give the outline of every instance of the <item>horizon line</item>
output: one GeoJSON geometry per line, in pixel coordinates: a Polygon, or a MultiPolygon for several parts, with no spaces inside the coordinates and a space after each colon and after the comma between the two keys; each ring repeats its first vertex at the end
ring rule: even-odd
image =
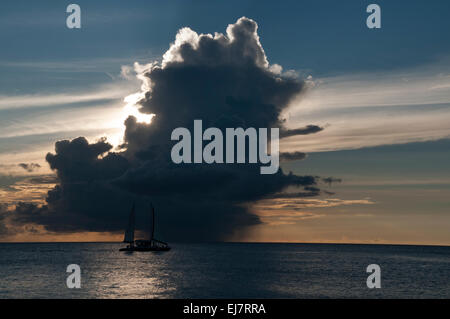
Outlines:
{"type": "MultiPolygon", "coordinates": [[[[425,244],[391,243],[362,243],[351,242],[347,243],[329,242],[272,242],[250,241],[203,241],[181,242],[175,242],[177,241],[171,243],[180,244],[287,244],[318,245],[367,245],[390,246],[418,246],[441,247],[450,247],[450,244],[425,244]]],[[[32,241],[26,242],[20,241],[14,242],[0,241],[0,244],[51,244],[72,243],[76,243],[80,244],[83,243],[90,244],[97,243],[103,243],[120,244],[124,242],[120,241],[32,241]]]]}

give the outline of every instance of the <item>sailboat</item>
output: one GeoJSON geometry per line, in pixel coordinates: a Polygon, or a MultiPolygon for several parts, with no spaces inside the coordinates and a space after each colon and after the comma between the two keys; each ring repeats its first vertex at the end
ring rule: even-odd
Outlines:
{"type": "Polygon", "coordinates": [[[170,250],[170,246],[166,243],[162,241],[158,240],[154,238],[155,226],[155,211],[153,205],[151,205],[152,220],[151,227],[150,240],[134,240],[135,226],[135,203],[133,203],[131,211],[129,217],[128,226],[125,232],[124,238],[124,242],[129,244],[127,247],[119,249],[121,251],[166,251],[170,250]]]}

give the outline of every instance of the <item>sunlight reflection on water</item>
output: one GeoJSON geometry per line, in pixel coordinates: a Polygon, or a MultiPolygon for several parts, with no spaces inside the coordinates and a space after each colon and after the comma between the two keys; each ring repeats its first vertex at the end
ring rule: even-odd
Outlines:
{"type": "Polygon", "coordinates": [[[136,252],[130,253],[117,251],[123,244],[109,243],[39,243],[33,244],[0,244],[0,298],[328,298],[429,297],[450,298],[450,247],[387,246],[379,245],[334,245],[276,244],[175,244],[170,252],[136,252]],[[382,271],[382,289],[367,290],[365,268],[372,263],[380,264],[382,271]],[[81,289],[67,289],[66,284],[66,266],[74,263],[81,266],[81,289]]]}

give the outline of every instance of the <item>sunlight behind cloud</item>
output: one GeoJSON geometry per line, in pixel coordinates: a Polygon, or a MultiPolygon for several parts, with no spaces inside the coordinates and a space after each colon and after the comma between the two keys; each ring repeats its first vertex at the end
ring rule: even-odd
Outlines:
{"type": "Polygon", "coordinates": [[[143,97],[141,92],[133,94],[131,94],[124,98],[124,101],[126,104],[123,109],[123,112],[125,117],[124,121],[129,115],[136,117],[138,123],[143,123],[150,124],[152,119],[155,115],[156,114],[149,114],[141,113],[138,108],[137,104],[139,100],[143,97]]]}

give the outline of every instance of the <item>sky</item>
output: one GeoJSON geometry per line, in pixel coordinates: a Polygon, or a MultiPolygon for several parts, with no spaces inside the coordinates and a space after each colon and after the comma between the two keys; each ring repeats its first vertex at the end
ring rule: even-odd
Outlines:
{"type": "MultiPolygon", "coordinates": [[[[372,1],[319,1],[169,1],[77,1],[81,8],[82,29],[68,29],[65,24],[67,3],[50,1],[3,1],[0,5],[0,155],[0,241],[121,240],[130,201],[137,199],[144,220],[147,196],[156,201],[163,238],[181,240],[173,234],[186,225],[185,240],[204,240],[428,244],[450,245],[450,138],[450,22],[443,13],[450,9],[449,1],[376,1],[381,8],[382,29],[368,29],[366,8],[372,1]],[[204,91],[200,101],[189,94],[208,84],[201,77],[213,79],[210,90],[238,90],[234,84],[226,82],[239,69],[249,67],[239,54],[230,62],[225,61],[226,47],[213,63],[207,60],[212,51],[196,49],[197,60],[179,66],[165,54],[170,47],[180,56],[184,54],[174,41],[179,30],[187,26],[198,34],[227,33],[227,26],[236,23],[240,17],[248,17],[257,24],[258,44],[252,34],[245,38],[256,55],[247,76],[251,83],[238,86],[249,100],[257,101],[258,79],[272,80],[272,74],[259,74],[259,70],[281,65],[286,87],[275,88],[276,96],[267,95],[264,102],[284,98],[279,116],[288,130],[315,124],[322,129],[318,133],[287,137],[280,141],[281,152],[306,152],[305,159],[281,163],[285,175],[262,181],[268,186],[252,193],[249,189],[260,183],[245,167],[245,181],[235,179],[237,172],[222,168],[207,173],[221,181],[229,177],[243,196],[232,193],[229,186],[217,186],[217,193],[209,193],[199,184],[212,181],[180,171],[172,182],[172,169],[155,160],[155,144],[146,139],[158,139],[176,123],[191,120],[191,116],[184,118],[173,103],[183,101],[194,114],[223,115],[218,96],[204,91]],[[148,91],[143,71],[150,71],[150,81],[158,84],[153,101],[147,97],[139,112],[127,96],[148,91]],[[189,79],[185,82],[170,78],[170,68],[153,72],[151,62],[173,62],[174,73],[189,79]],[[171,117],[171,122],[160,122],[161,133],[155,132],[145,123],[156,109],[156,118],[171,117]],[[194,193],[177,190],[184,178],[193,178],[194,193]],[[85,137],[87,144],[81,140],[55,151],[55,142],[85,137]],[[231,73],[205,73],[212,64],[227,66],[231,73]],[[219,198],[222,208],[212,214],[210,205],[219,198]],[[155,190],[147,183],[158,183],[167,189],[166,193],[155,190]],[[82,195],[76,185],[88,183],[88,191],[82,195]],[[73,162],[74,157],[89,169],[78,169],[73,162]],[[177,194],[179,203],[169,202],[171,191],[177,194]],[[296,197],[285,195],[298,191],[309,193],[296,197]],[[134,115],[138,121],[123,123],[129,115],[134,115]],[[180,206],[195,211],[180,215],[180,206]],[[121,203],[107,202],[112,193],[121,203]],[[123,212],[99,213],[115,207],[123,212]],[[302,176],[314,177],[314,183],[308,184],[302,176]],[[106,152],[125,152],[116,156],[106,156],[106,152]],[[207,104],[218,109],[215,113],[205,108],[207,104]],[[289,180],[290,170],[300,179],[289,180]],[[262,51],[268,64],[258,60],[262,51]],[[126,150],[117,148],[125,142],[126,150]],[[195,208],[200,199],[203,207],[195,208]],[[147,152],[154,157],[140,156],[147,152]]],[[[276,117],[258,123],[253,111],[240,115],[247,123],[278,124],[276,117]]]]}

